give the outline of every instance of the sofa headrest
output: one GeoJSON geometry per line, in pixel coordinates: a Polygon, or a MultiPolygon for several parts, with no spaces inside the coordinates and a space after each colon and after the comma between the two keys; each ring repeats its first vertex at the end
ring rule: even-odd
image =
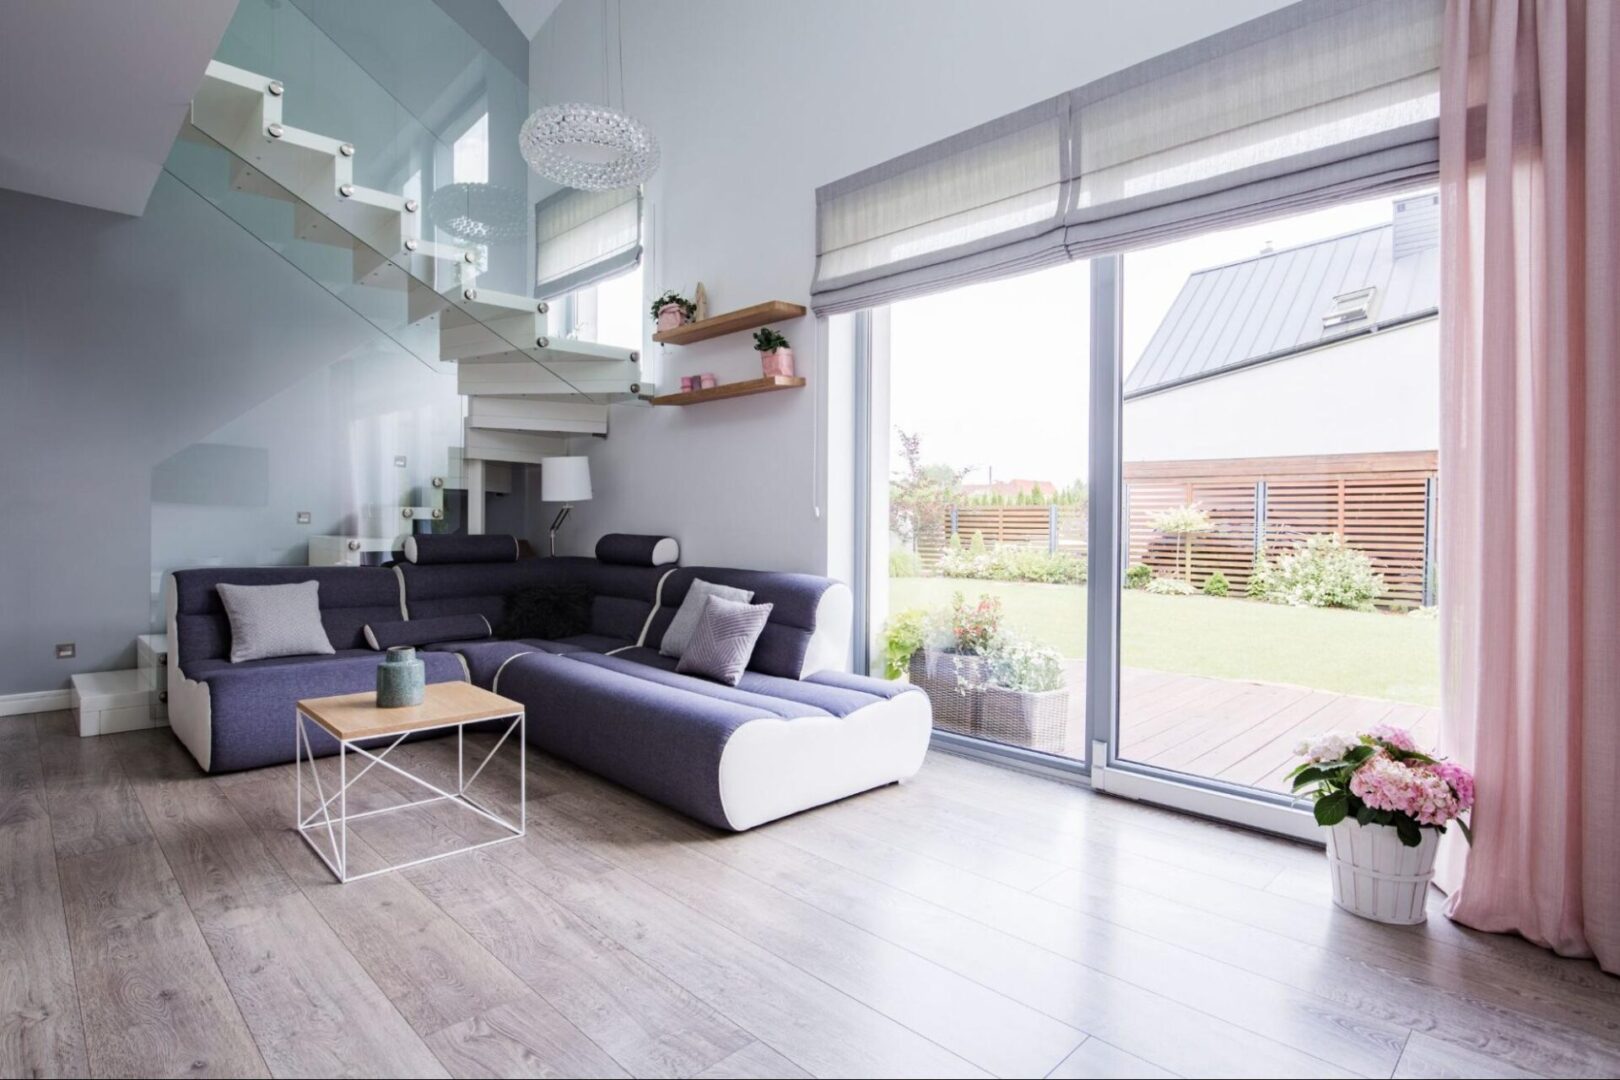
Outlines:
{"type": "MultiPolygon", "coordinates": [[[[797,679],[803,675],[818,629],[847,640],[848,626],[820,627],[824,598],[836,591],[848,595],[847,588],[828,578],[806,574],[711,567],[686,567],[670,572],[660,589],[659,606],[649,625],[645,644],[656,649],[695,579],[752,591],[754,604],[772,603],[772,611],[748,665],[751,671],[797,679]]],[[[839,618],[847,622],[847,613],[840,606],[839,618]]]]}
{"type": "Polygon", "coordinates": [[[404,542],[404,556],[409,563],[420,565],[459,563],[509,563],[519,559],[519,545],[516,536],[499,534],[479,535],[410,535],[404,542]]]}
{"type": "Polygon", "coordinates": [[[609,564],[650,567],[674,564],[679,558],[679,544],[673,537],[611,533],[603,536],[596,545],[595,554],[598,561],[609,564]]]}

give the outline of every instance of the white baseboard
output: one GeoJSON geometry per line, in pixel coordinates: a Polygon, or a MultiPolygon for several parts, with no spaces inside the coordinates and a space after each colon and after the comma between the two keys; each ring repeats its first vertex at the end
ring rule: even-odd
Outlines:
{"type": "Polygon", "coordinates": [[[70,689],[0,695],[0,717],[15,716],[43,712],[60,711],[72,708],[72,698],[70,689]]]}

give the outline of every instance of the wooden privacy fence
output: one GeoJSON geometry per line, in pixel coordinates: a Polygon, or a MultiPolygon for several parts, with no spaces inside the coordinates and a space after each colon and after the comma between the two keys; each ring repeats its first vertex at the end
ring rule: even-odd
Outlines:
{"type": "Polygon", "coordinates": [[[954,506],[948,509],[939,527],[917,536],[917,550],[925,566],[932,568],[954,532],[964,547],[970,545],[978,534],[990,549],[1000,545],[1029,547],[1079,557],[1086,555],[1087,507],[1083,504],[1060,505],[954,506]]]}
{"type": "Polygon", "coordinates": [[[1216,522],[1214,531],[1191,536],[1193,585],[1200,587],[1215,570],[1223,572],[1237,595],[1243,592],[1257,556],[1277,557],[1318,533],[1335,533],[1368,556],[1387,586],[1378,603],[1390,607],[1425,605],[1434,603],[1433,548],[1437,453],[1421,452],[1198,461],[1125,463],[1124,494],[1128,533],[1127,563],[1151,565],[1158,574],[1180,575],[1176,539],[1152,528],[1154,516],[1172,507],[1196,502],[1216,522]]]}

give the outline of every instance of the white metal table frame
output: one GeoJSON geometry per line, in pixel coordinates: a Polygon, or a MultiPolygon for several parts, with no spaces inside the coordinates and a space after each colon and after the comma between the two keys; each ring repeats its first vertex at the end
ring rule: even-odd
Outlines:
{"type": "Polygon", "coordinates": [[[297,828],[302,837],[342,884],[511,841],[526,836],[526,712],[502,713],[399,732],[367,735],[359,739],[340,739],[299,707],[296,726],[297,828]],[[355,874],[348,873],[347,844],[349,822],[445,801],[459,805],[507,830],[508,835],[355,874]],[[387,760],[388,755],[410,735],[455,727],[457,731],[457,790],[449,792],[387,760]],[[519,769],[519,812],[517,822],[507,821],[466,793],[516,730],[519,769]],[[378,764],[433,793],[431,797],[351,814],[347,813],[347,795],[350,788],[378,764]],[[339,787],[330,797],[325,794],[309,735],[309,724],[339,742],[339,787]],[[467,724],[509,720],[508,726],[468,777],[464,736],[467,724]],[[303,777],[307,763],[319,805],[306,816],[303,777]],[[347,763],[352,752],[370,760],[350,778],[347,763]],[[361,744],[392,738],[377,754],[361,744]],[[329,854],[316,838],[324,831],[332,848],[329,854]],[[338,813],[330,813],[335,801],[338,813]]]}

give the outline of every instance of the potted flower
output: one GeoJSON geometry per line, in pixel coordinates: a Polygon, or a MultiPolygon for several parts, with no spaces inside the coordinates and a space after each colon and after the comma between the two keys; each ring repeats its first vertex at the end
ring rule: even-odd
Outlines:
{"type": "Polygon", "coordinates": [[[754,334],[755,348],[761,355],[763,374],[768,377],[773,376],[785,376],[790,377],[794,375],[794,363],[792,350],[787,339],[769,328],[762,328],[754,334]]]}
{"type": "Polygon", "coordinates": [[[652,302],[650,310],[658,331],[672,330],[693,320],[697,304],[671,289],[652,302]]]}
{"type": "Polygon", "coordinates": [[[984,655],[998,636],[1002,614],[1000,599],[985,595],[970,607],[961,593],[955,593],[950,611],[932,615],[925,630],[923,646],[910,655],[909,679],[931,698],[935,727],[972,735],[988,678],[984,655]]]}
{"type": "Polygon", "coordinates": [[[1425,906],[1440,835],[1454,820],[1466,839],[1470,835],[1463,817],[1474,804],[1474,780],[1468,769],[1418,751],[1411,733],[1386,724],[1355,735],[1332,733],[1299,743],[1295,752],[1307,759],[1290,773],[1294,790],[1313,799],[1316,822],[1328,830],[1327,847],[1335,904],[1355,914],[1385,923],[1414,924],[1426,920],[1425,906]]]}
{"type": "Polygon", "coordinates": [[[1062,751],[1065,740],[1069,709],[1069,693],[1061,656],[1056,650],[1007,632],[1001,632],[986,651],[988,681],[984,688],[975,733],[987,739],[1049,751],[1062,751]]]}

